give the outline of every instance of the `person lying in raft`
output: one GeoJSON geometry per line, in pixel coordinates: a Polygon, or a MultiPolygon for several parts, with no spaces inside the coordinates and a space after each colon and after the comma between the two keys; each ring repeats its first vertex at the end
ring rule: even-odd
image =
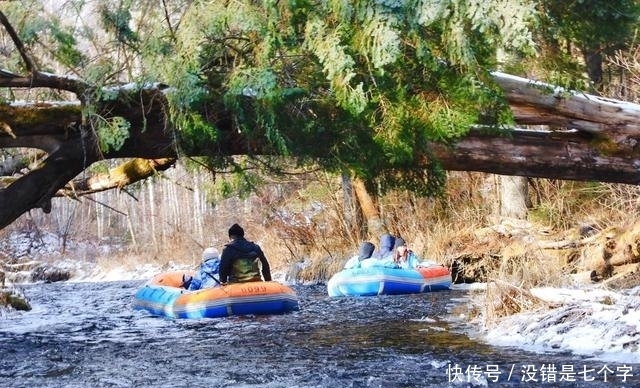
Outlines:
{"type": "Polygon", "coordinates": [[[393,256],[394,251],[395,237],[388,233],[380,235],[379,250],[373,254],[373,257],[377,259],[384,259],[389,256],[393,256]]]}
{"type": "Polygon", "coordinates": [[[393,261],[399,268],[408,269],[413,269],[417,268],[421,264],[414,252],[409,249],[406,243],[402,238],[399,237],[395,240],[393,261]]]}
{"type": "MultiPolygon", "coordinates": [[[[374,255],[371,257],[360,262],[360,268],[384,267],[387,268],[398,268],[398,266],[393,260],[393,244],[391,244],[391,249],[384,248],[377,252],[378,255],[374,255]]],[[[391,241],[395,241],[395,237],[387,234],[382,236],[381,240],[385,245],[390,243],[391,241]]]]}
{"type": "Polygon", "coordinates": [[[344,265],[344,269],[359,268],[363,260],[367,260],[371,258],[375,249],[375,245],[370,242],[362,242],[358,254],[350,258],[344,265]]]}
{"type": "Polygon", "coordinates": [[[183,276],[183,287],[191,291],[206,288],[211,288],[220,286],[219,276],[220,258],[219,251],[213,247],[208,247],[203,252],[202,257],[202,261],[196,273],[193,277],[183,276]]]}
{"type": "Polygon", "coordinates": [[[263,281],[271,281],[270,266],[262,250],[259,245],[245,239],[244,234],[244,230],[239,224],[233,224],[228,231],[230,242],[226,244],[221,254],[220,271],[220,281],[222,284],[231,283],[263,281]]]}

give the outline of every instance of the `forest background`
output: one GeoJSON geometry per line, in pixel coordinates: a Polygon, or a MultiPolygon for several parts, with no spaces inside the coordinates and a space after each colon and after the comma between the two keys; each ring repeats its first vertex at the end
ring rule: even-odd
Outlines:
{"type": "MultiPolygon", "coordinates": [[[[394,168],[372,175],[377,164],[358,156],[365,148],[354,148],[340,155],[352,165],[331,167],[310,163],[303,168],[289,160],[277,175],[259,171],[261,160],[234,156],[234,166],[246,166],[243,171],[222,170],[205,159],[185,158],[175,167],[143,182],[74,199],[55,199],[49,216],[34,210],[0,231],[7,241],[15,231],[27,231],[36,244],[40,232],[51,231],[61,239],[61,255],[48,257],[52,262],[72,253],[99,265],[136,265],[154,260],[162,265],[180,261],[195,265],[204,246],[224,244],[227,227],[235,221],[245,226],[248,237],[262,244],[274,267],[301,280],[325,280],[341,268],[342,261],[354,253],[360,240],[376,241],[379,234],[353,190],[364,180],[385,228],[407,240],[419,256],[446,264],[464,262],[469,279],[509,281],[521,288],[565,280],[561,275],[596,271],[596,280],[612,276],[611,266],[638,265],[635,237],[622,231],[633,231],[637,205],[636,186],[501,177],[475,173],[447,173],[444,180],[433,166],[408,166],[407,177],[419,169],[431,168],[426,182],[397,179],[395,188],[386,186],[404,166],[387,161],[394,168]],[[74,248],[77,241],[89,242],[79,251],[74,248]],[[434,187],[446,181],[443,192],[434,187]]],[[[474,119],[495,119],[474,104],[481,99],[470,86],[477,80],[466,73],[479,74],[491,66],[500,66],[508,71],[607,96],[636,102],[639,70],[635,36],[640,6],[637,1],[593,2],[586,8],[579,2],[487,2],[486,9],[473,9],[466,2],[433,3],[434,30],[443,32],[439,46],[447,60],[431,62],[434,73],[451,82],[436,85],[440,88],[452,88],[435,97],[425,92],[419,98],[431,99],[429,104],[417,103],[415,99],[400,100],[395,116],[378,124],[385,130],[402,132],[415,117],[417,112],[455,112],[450,116],[429,116],[431,135],[446,142],[456,138],[474,119]],[[498,21],[490,28],[480,22],[483,12],[498,21]],[[532,16],[526,29],[514,9],[532,16]],[[523,44],[506,55],[507,42],[523,44]],[[524,49],[531,42],[535,43],[535,55],[524,49]]],[[[41,27],[25,30],[51,33],[49,41],[34,39],[30,42],[45,58],[58,60],[57,71],[73,67],[98,80],[113,70],[121,77],[147,65],[145,55],[136,56],[141,30],[154,27],[140,23],[138,32],[130,29],[133,3],[123,2],[118,9],[102,7],[100,21],[113,39],[108,42],[115,63],[96,62],[87,67],[67,30],[41,27]]],[[[389,38],[399,38],[378,18],[369,32],[386,31],[372,48],[379,56],[371,57],[384,67],[392,62],[385,49],[399,47],[389,38]]],[[[339,82],[346,72],[329,73],[339,103],[346,111],[362,104],[357,90],[339,82]]],[[[18,159],[37,162],[42,156],[37,152],[3,150],[3,162],[18,159]]],[[[197,89],[185,72],[176,71],[174,82],[185,81],[182,91],[197,89]]],[[[110,160],[94,164],[85,174],[104,172],[115,165],[110,160]]],[[[391,136],[391,150],[402,151],[405,139],[391,136]]],[[[389,74],[408,77],[401,60],[389,74]]],[[[185,137],[193,148],[203,133],[192,132],[185,137]]],[[[200,122],[183,122],[191,131],[204,129],[200,122]]],[[[150,2],[138,2],[137,12],[149,7],[150,2]]],[[[370,109],[374,118],[384,102],[370,109]]],[[[325,68],[340,65],[325,59],[325,68]]],[[[391,2],[390,9],[408,4],[391,2]]],[[[346,123],[358,127],[356,119],[346,123]]]]}

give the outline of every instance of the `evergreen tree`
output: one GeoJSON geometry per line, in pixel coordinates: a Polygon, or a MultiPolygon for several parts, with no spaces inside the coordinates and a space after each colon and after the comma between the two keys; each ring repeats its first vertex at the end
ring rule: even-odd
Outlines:
{"type": "MultiPolygon", "coordinates": [[[[78,76],[97,86],[127,82],[162,82],[171,86],[171,115],[181,147],[186,153],[208,155],[216,165],[227,165],[231,160],[218,158],[214,150],[198,148],[220,136],[219,127],[231,125],[251,137],[267,138],[271,153],[296,158],[302,163],[313,162],[337,171],[352,171],[369,183],[377,182],[382,189],[393,187],[407,188],[426,195],[439,192],[445,176],[427,146],[427,140],[448,143],[465,134],[475,123],[496,126],[508,122],[509,114],[488,75],[496,66],[495,51],[499,47],[520,52],[531,52],[531,34],[527,26],[535,11],[532,2],[510,0],[486,2],[413,0],[383,1],[233,1],[165,1],[162,8],[147,0],[118,2],[64,2],[63,13],[53,13],[37,0],[5,5],[8,18],[16,20],[21,38],[46,68],[78,76]]],[[[126,123],[110,123],[110,137],[126,137],[126,123]]],[[[21,71],[16,52],[7,60],[8,70],[21,71]]],[[[114,138],[104,145],[119,146],[114,138]]]]}

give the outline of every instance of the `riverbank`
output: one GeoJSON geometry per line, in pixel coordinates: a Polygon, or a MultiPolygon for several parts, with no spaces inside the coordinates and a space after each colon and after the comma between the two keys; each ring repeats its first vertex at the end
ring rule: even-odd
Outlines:
{"type": "Polygon", "coordinates": [[[640,363],[640,307],[638,303],[640,296],[640,286],[629,289],[611,290],[598,286],[587,289],[557,288],[549,287],[529,289],[530,297],[535,299],[538,307],[500,318],[488,317],[485,313],[487,304],[491,303],[492,293],[486,289],[478,293],[472,298],[475,305],[482,304],[482,311],[478,316],[468,320],[471,328],[469,336],[495,346],[513,347],[540,353],[568,352],[601,362],[640,363]]]}

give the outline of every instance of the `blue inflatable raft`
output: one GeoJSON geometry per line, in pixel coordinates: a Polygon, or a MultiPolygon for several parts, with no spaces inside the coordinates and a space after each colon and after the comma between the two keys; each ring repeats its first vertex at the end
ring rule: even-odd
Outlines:
{"type": "Polygon", "coordinates": [[[381,267],[355,268],[342,270],[330,278],[327,284],[328,296],[366,296],[408,294],[448,290],[452,282],[451,273],[446,267],[439,265],[431,265],[424,267],[419,267],[415,269],[408,269],[381,267]]]}

